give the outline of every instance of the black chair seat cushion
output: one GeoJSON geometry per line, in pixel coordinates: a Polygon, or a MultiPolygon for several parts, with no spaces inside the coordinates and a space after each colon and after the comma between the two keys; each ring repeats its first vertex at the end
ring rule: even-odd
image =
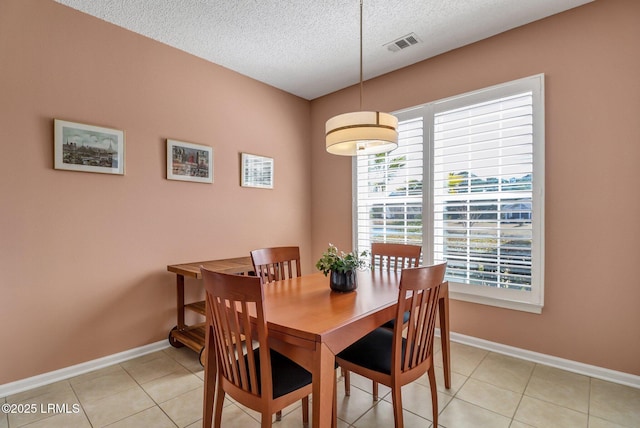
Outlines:
{"type": "MultiPolygon", "coordinates": [[[[393,330],[395,326],[395,318],[391,320],[382,325],[382,327],[388,329],[393,330]]],[[[410,316],[410,312],[408,311],[403,314],[403,324],[406,324],[409,320],[410,316]]]]}
{"type": "MultiPolygon", "coordinates": [[[[379,372],[387,374],[391,374],[391,359],[393,352],[392,343],[393,345],[393,331],[383,328],[378,328],[368,334],[338,354],[337,357],[363,367],[379,372]]],[[[406,339],[403,339],[402,350],[403,355],[406,348],[406,339]]]]}
{"type": "MultiPolygon", "coordinates": [[[[281,354],[273,350],[270,350],[272,372],[273,394],[274,398],[280,397],[307,385],[312,382],[312,377],[311,373],[293,361],[281,354]]],[[[256,361],[258,379],[260,379],[260,367],[259,363],[260,359],[259,352],[259,347],[253,350],[256,361]]],[[[259,384],[258,388],[261,392],[261,387],[259,384]]]]}

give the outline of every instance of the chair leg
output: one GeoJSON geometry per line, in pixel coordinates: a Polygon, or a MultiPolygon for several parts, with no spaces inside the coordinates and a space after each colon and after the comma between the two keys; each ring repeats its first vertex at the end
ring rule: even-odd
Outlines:
{"type": "Polygon", "coordinates": [[[373,399],[374,401],[378,401],[378,383],[374,381],[372,381],[372,387],[373,399]]]}
{"type": "Polygon", "coordinates": [[[348,370],[344,370],[343,368],[343,372],[345,387],[345,394],[346,396],[350,396],[350,373],[348,370]]]}
{"type": "Polygon", "coordinates": [[[206,354],[209,354],[210,349],[212,356],[210,361],[207,357],[205,364],[204,395],[203,422],[203,428],[211,428],[212,425],[213,411],[215,399],[217,368],[213,351],[214,347],[214,343],[211,339],[213,333],[210,329],[209,332],[206,336],[206,340],[207,344],[206,348],[206,354]]]}
{"type": "Polygon", "coordinates": [[[216,399],[215,403],[214,422],[214,428],[221,428],[221,423],[223,407],[225,396],[225,392],[222,387],[219,379],[218,381],[218,385],[216,399]]]}
{"type": "Polygon", "coordinates": [[[428,370],[428,376],[429,380],[432,399],[433,426],[436,427],[438,426],[438,415],[439,411],[438,407],[437,388],[435,374],[435,369],[433,363],[428,370]]]}
{"type": "Polygon", "coordinates": [[[262,413],[261,416],[261,428],[271,428],[272,426],[272,414],[270,413],[262,413]]]}
{"type": "Polygon", "coordinates": [[[213,411],[215,399],[216,383],[215,381],[216,375],[214,372],[213,375],[208,367],[205,376],[204,400],[203,417],[203,428],[211,428],[212,425],[213,411]]]}
{"type": "Polygon", "coordinates": [[[310,426],[309,425],[309,397],[307,396],[302,399],[303,425],[306,427],[310,426]]]}
{"type": "MultiPolygon", "coordinates": [[[[404,426],[403,423],[402,399],[401,396],[401,385],[395,385],[397,386],[392,388],[392,397],[394,416],[394,422],[395,428],[401,428],[404,426]]],[[[436,427],[435,423],[433,426],[436,427]]]]}

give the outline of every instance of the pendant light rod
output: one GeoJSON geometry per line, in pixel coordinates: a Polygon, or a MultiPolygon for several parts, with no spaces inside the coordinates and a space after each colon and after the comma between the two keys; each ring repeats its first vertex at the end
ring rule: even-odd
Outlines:
{"type": "Polygon", "coordinates": [[[363,0],[360,0],[360,65],[359,63],[360,69],[360,103],[359,110],[362,111],[363,101],[363,0]]]}
{"type": "Polygon", "coordinates": [[[363,0],[360,0],[360,83],[360,111],[340,114],[327,120],[325,127],[326,149],[328,153],[345,156],[367,155],[385,153],[398,147],[398,134],[397,130],[398,120],[395,116],[387,113],[375,111],[362,111],[363,97],[363,0]]]}

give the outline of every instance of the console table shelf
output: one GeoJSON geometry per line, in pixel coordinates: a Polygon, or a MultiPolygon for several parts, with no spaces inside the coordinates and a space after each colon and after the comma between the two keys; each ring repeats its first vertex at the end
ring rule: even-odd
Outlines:
{"type": "Polygon", "coordinates": [[[205,341],[205,323],[201,323],[190,325],[185,324],[185,310],[197,313],[204,316],[206,312],[205,301],[185,303],[184,289],[185,277],[201,279],[200,267],[218,272],[234,274],[249,274],[253,272],[251,257],[244,257],[171,265],[166,266],[168,271],[176,274],[177,300],[177,325],[170,330],[168,339],[170,344],[175,347],[181,347],[186,346],[199,353],[201,365],[204,363],[205,353],[204,345],[205,341]]]}

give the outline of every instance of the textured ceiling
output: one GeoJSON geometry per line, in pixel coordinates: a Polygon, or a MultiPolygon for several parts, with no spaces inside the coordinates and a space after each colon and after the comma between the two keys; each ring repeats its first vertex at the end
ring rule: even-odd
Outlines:
{"type": "MultiPolygon", "coordinates": [[[[54,0],[60,3],[164,43],[306,99],[313,99],[357,83],[359,79],[359,0],[54,0]]],[[[545,17],[588,3],[594,0],[364,0],[363,27],[363,67],[366,80],[545,17]],[[393,53],[384,45],[413,32],[421,43],[393,53]]]]}

